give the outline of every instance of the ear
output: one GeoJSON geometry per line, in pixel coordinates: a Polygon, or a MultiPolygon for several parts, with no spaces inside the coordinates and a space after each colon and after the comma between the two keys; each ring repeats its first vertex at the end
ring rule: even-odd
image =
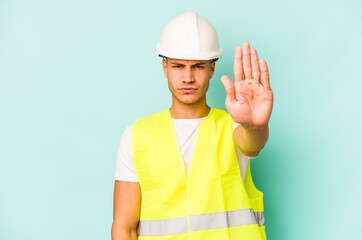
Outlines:
{"type": "Polygon", "coordinates": [[[162,59],[162,63],[164,75],[165,75],[166,79],[168,79],[167,68],[167,61],[164,59],[162,59]]]}
{"type": "Polygon", "coordinates": [[[210,79],[211,79],[214,73],[215,69],[215,63],[217,62],[213,61],[210,63],[210,71],[211,69],[210,79]]]}

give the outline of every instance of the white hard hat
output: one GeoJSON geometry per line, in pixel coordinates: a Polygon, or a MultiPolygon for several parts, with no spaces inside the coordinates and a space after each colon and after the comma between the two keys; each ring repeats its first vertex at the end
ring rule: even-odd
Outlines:
{"type": "Polygon", "coordinates": [[[213,25],[206,19],[197,14],[196,12],[189,11],[170,20],[164,28],[159,42],[156,47],[156,52],[159,56],[179,59],[200,60],[216,60],[221,57],[222,50],[219,44],[217,33],[213,25]]]}

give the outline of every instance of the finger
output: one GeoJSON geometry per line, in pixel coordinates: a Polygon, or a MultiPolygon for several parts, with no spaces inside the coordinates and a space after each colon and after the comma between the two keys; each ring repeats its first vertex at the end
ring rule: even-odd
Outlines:
{"type": "Polygon", "coordinates": [[[234,59],[234,68],[233,66],[235,82],[239,81],[243,79],[243,74],[242,57],[242,48],[241,46],[237,46],[235,50],[234,59]]]}
{"type": "Polygon", "coordinates": [[[259,62],[256,50],[255,48],[251,48],[251,56],[252,70],[253,80],[260,82],[260,75],[259,62]]]}
{"type": "Polygon", "coordinates": [[[251,79],[251,71],[250,54],[250,46],[248,42],[245,42],[243,45],[243,67],[245,79],[251,79]]]}
{"type": "Polygon", "coordinates": [[[266,87],[266,88],[270,90],[271,89],[270,87],[269,74],[267,65],[265,60],[263,59],[261,60],[260,60],[261,76],[262,85],[266,87]]]}
{"type": "Polygon", "coordinates": [[[232,81],[228,76],[224,75],[221,78],[221,80],[226,92],[226,100],[230,100],[231,101],[235,99],[235,87],[232,81]]]}

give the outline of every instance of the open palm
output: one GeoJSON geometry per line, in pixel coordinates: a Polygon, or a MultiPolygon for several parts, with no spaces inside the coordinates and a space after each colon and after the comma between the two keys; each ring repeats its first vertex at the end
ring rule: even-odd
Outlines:
{"type": "Polygon", "coordinates": [[[273,103],[273,94],[270,86],[268,69],[265,60],[260,60],[260,69],[259,66],[259,62],[255,48],[250,49],[249,43],[245,42],[242,47],[238,46],[235,51],[234,62],[234,69],[235,85],[229,77],[225,75],[220,78],[225,88],[226,96],[225,105],[227,110],[235,122],[241,124],[244,128],[251,129],[258,129],[267,125],[272,111],[273,103]]]}

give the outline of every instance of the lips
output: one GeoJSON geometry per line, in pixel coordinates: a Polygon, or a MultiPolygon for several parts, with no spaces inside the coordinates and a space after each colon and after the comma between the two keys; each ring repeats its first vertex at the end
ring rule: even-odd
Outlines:
{"type": "Polygon", "coordinates": [[[179,90],[185,93],[191,93],[197,90],[197,88],[194,88],[187,87],[183,88],[180,88],[179,90]]]}

